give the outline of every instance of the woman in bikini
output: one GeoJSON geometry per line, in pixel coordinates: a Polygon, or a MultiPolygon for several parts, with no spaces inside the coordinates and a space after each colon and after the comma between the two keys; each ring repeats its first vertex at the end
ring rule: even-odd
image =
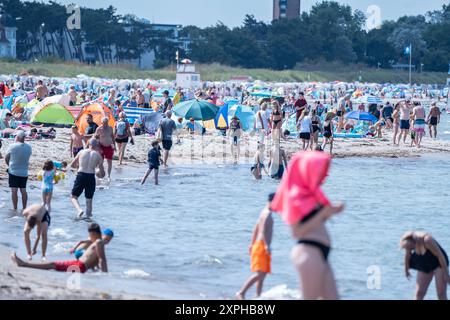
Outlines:
{"type": "Polygon", "coordinates": [[[400,247],[405,250],[405,275],[409,281],[411,276],[409,270],[412,269],[417,270],[415,300],[423,300],[426,294],[433,277],[435,278],[436,287],[438,299],[443,300],[447,300],[447,284],[450,284],[450,277],[448,269],[449,262],[447,254],[439,244],[429,233],[416,231],[409,231],[404,234],[400,241],[400,247]]]}
{"type": "Polygon", "coordinates": [[[400,107],[402,102],[399,102],[395,105],[394,110],[392,115],[393,119],[393,124],[394,130],[393,141],[394,145],[399,145],[400,141],[400,136],[397,144],[397,137],[399,132],[400,120],[400,107]]]}
{"type": "Polygon", "coordinates": [[[297,242],[291,253],[291,257],[299,277],[303,299],[308,300],[324,299],[329,300],[335,300],[339,298],[334,276],[328,259],[331,243],[329,235],[325,226],[326,221],[344,210],[344,204],[332,205],[323,193],[321,187],[328,173],[331,160],[330,156],[322,152],[312,151],[314,152],[301,152],[294,155],[287,174],[283,179],[272,203],[273,211],[281,213],[283,221],[291,227],[292,234],[297,242]]]}
{"type": "Polygon", "coordinates": [[[276,99],[272,99],[272,108],[271,121],[272,127],[273,133],[272,131],[273,138],[278,139],[279,139],[281,131],[283,118],[282,111],[280,105],[276,99]]]}
{"type": "Polygon", "coordinates": [[[334,131],[333,122],[334,115],[335,114],[331,113],[326,116],[323,126],[323,134],[324,140],[322,146],[322,150],[324,151],[327,144],[329,143],[330,145],[330,155],[332,155],[333,144],[334,140],[333,135],[333,129],[334,131]]]}

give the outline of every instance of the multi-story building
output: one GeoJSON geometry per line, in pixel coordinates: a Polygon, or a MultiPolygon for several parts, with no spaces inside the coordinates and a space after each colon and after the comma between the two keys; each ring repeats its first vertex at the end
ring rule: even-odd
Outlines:
{"type": "Polygon", "coordinates": [[[16,58],[16,34],[17,28],[13,27],[6,27],[0,24],[0,57],[5,57],[16,58]]]}
{"type": "Polygon", "coordinates": [[[301,0],[273,0],[273,20],[276,20],[284,18],[290,19],[294,19],[299,18],[301,10],[301,0]]]}

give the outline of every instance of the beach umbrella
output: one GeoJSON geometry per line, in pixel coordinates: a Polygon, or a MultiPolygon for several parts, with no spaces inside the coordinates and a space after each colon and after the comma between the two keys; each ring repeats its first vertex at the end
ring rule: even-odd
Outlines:
{"type": "Polygon", "coordinates": [[[378,121],[378,119],[373,115],[371,113],[359,111],[352,111],[344,115],[344,118],[349,119],[357,120],[362,121],[369,121],[374,123],[378,121]]]}
{"type": "Polygon", "coordinates": [[[236,116],[240,119],[242,126],[243,130],[246,131],[253,129],[253,127],[255,120],[255,113],[254,113],[252,108],[248,106],[242,105],[233,105],[229,110],[229,116],[231,117],[236,116]]]}
{"type": "Polygon", "coordinates": [[[201,121],[205,121],[214,119],[217,114],[219,110],[219,107],[205,100],[199,100],[195,99],[191,100],[177,104],[172,111],[178,116],[188,119],[192,118],[201,121]]]}
{"type": "Polygon", "coordinates": [[[217,128],[227,128],[228,126],[228,119],[229,105],[227,104],[223,104],[225,105],[221,106],[214,120],[215,126],[217,128]]]}

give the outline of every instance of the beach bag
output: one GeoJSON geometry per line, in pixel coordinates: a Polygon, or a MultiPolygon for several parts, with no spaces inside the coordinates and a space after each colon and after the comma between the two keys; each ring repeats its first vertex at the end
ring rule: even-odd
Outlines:
{"type": "Polygon", "coordinates": [[[156,133],[156,139],[160,141],[162,141],[163,135],[162,131],[162,127],[161,124],[160,124],[156,133]]]}
{"type": "Polygon", "coordinates": [[[116,126],[117,130],[117,135],[120,136],[124,136],[126,134],[126,130],[127,126],[125,121],[119,121],[116,126]]]}

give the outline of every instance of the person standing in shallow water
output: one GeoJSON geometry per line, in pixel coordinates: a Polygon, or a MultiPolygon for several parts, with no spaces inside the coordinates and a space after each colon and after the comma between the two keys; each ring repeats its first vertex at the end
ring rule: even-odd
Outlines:
{"type": "Polygon", "coordinates": [[[333,273],[328,259],[331,247],[331,242],[325,224],[330,218],[343,211],[344,204],[333,205],[322,192],[321,187],[327,177],[331,160],[330,156],[322,152],[310,151],[297,153],[292,159],[287,175],[283,179],[271,204],[272,211],[280,213],[284,222],[290,225],[292,233],[297,242],[290,254],[300,280],[302,297],[306,300],[314,300],[318,299],[335,300],[339,297],[333,273]]]}
{"type": "Polygon", "coordinates": [[[273,232],[273,224],[272,211],[270,206],[272,199],[273,201],[274,194],[270,194],[268,198],[268,203],[262,211],[253,231],[252,242],[249,248],[249,252],[251,256],[251,271],[256,274],[250,277],[246,282],[240,291],[236,295],[237,300],[244,300],[246,293],[252,285],[256,283],[256,296],[260,297],[262,290],[264,280],[267,274],[271,272],[271,244],[273,232]]]}
{"type": "Polygon", "coordinates": [[[410,269],[417,270],[416,285],[415,300],[423,300],[427,292],[429,286],[434,276],[435,280],[438,300],[447,300],[447,285],[450,284],[450,277],[448,268],[449,262],[447,254],[435,239],[429,233],[417,231],[407,231],[402,237],[400,241],[400,247],[405,250],[405,256],[404,260],[405,274],[408,280],[411,278],[410,269]]]}

